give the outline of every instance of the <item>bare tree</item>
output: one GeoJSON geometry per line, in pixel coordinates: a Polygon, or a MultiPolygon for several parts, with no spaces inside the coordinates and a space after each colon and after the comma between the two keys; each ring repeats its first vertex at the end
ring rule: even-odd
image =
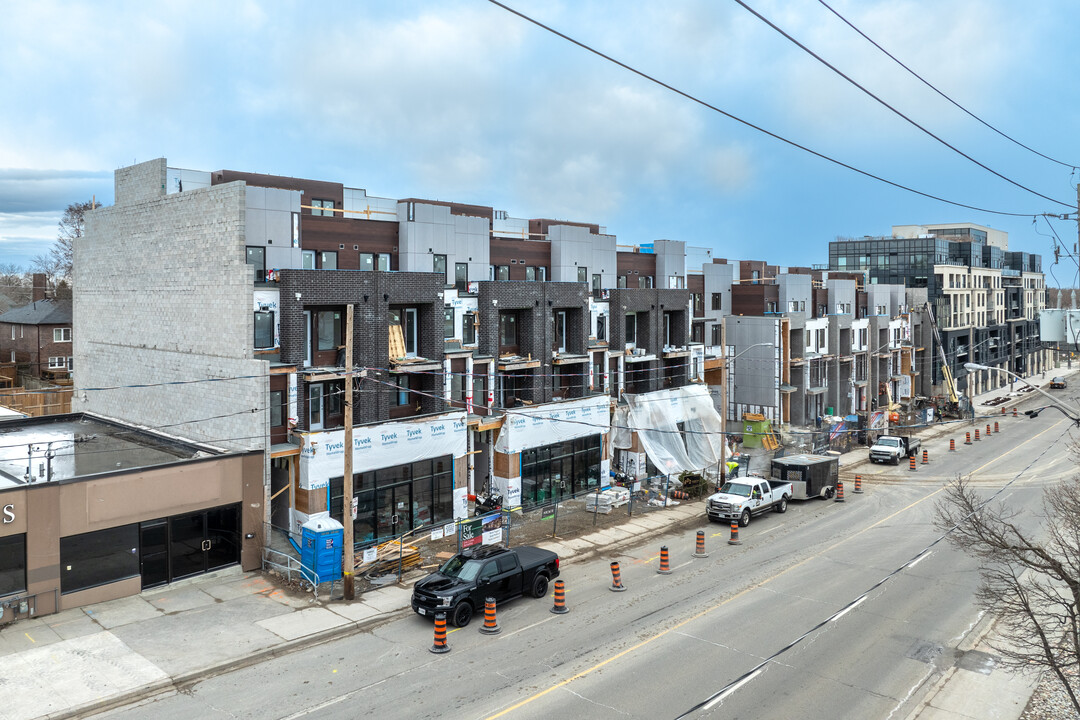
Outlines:
{"type": "Polygon", "coordinates": [[[92,200],[69,204],[59,222],[57,239],[47,253],[35,256],[31,262],[31,267],[34,271],[46,274],[50,286],[55,293],[62,284],[69,292],[72,273],[74,243],[84,235],[86,212],[99,206],[92,200]]]}
{"type": "Polygon", "coordinates": [[[1035,532],[1023,529],[1018,522],[1019,512],[998,501],[986,502],[963,477],[950,484],[935,511],[934,526],[949,532],[948,539],[956,547],[979,560],[981,579],[976,595],[977,606],[998,618],[998,641],[990,642],[1006,667],[1027,671],[1050,669],[1065,689],[1075,709],[1080,712],[1075,682],[1080,663],[1080,475],[1048,490],[1043,499],[1045,523],[1035,532]]]}

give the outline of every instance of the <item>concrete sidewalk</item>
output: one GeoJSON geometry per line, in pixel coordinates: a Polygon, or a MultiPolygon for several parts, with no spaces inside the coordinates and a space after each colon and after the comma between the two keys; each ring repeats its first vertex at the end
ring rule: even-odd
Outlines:
{"type": "MultiPolygon", "coordinates": [[[[351,602],[340,600],[315,602],[310,595],[281,589],[260,572],[243,573],[236,567],[130,597],[7,625],[0,632],[0,693],[4,697],[3,717],[7,720],[82,716],[196,682],[200,679],[356,632],[402,614],[410,608],[411,580],[366,593],[351,602]]],[[[663,509],[584,536],[541,544],[558,553],[564,563],[649,537],[705,516],[701,500],[663,509]]]]}

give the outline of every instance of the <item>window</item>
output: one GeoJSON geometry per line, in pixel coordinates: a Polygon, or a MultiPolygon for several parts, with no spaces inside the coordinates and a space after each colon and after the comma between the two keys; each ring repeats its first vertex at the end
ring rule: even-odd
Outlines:
{"type": "Polygon", "coordinates": [[[454,315],[455,315],[453,307],[447,305],[444,309],[444,338],[453,338],[455,330],[454,315]]]}
{"type": "Polygon", "coordinates": [[[67,357],[49,357],[49,369],[67,369],[67,357]]]}
{"type": "Polygon", "coordinates": [[[418,350],[418,333],[419,325],[417,307],[391,307],[388,313],[389,324],[398,324],[402,327],[403,340],[407,357],[416,357],[418,350]]]}
{"type": "Polygon", "coordinates": [[[617,288],[627,288],[627,276],[622,275],[617,277],[617,288]]]}
{"type": "Polygon", "coordinates": [[[704,325],[701,323],[695,323],[692,327],[692,334],[691,341],[695,343],[703,343],[704,337],[704,325]]]}
{"type": "Polygon", "coordinates": [[[254,282],[265,282],[266,278],[265,265],[265,247],[246,247],[246,263],[253,266],[253,272],[254,282]]]}
{"type": "Polygon", "coordinates": [[[525,281],[532,282],[536,280],[536,268],[532,266],[526,267],[526,272],[525,281]]]}
{"type": "Polygon", "coordinates": [[[17,534],[0,538],[0,597],[24,591],[26,590],[26,534],[17,534]]]}
{"type": "Polygon", "coordinates": [[[722,326],[718,324],[712,327],[711,336],[712,341],[711,344],[717,346],[722,344],[721,340],[722,332],[722,326]]]}
{"type": "Polygon", "coordinates": [[[302,268],[307,270],[316,269],[316,253],[312,250],[302,250],[302,268]]]}
{"type": "Polygon", "coordinates": [[[284,425],[284,419],[285,415],[284,406],[284,391],[278,390],[272,390],[270,393],[270,403],[269,407],[270,415],[270,423],[272,427],[278,427],[284,425]]]}
{"type": "Polygon", "coordinates": [[[308,387],[309,430],[321,430],[323,426],[323,391],[324,389],[322,384],[313,384],[308,387]]]}
{"type": "Polygon", "coordinates": [[[337,251],[324,251],[319,253],[319,265],[320,269],[337,270],[337,251]]]}
{"type": "Polygon", "coordinates": [[[692,293],[691,298],[692,298],[693,316],[703,316],[704,312],[704,297],[703,293],[692,293]]]}
{"type": "Polygon", "coordinates": [[[334,201],[325,199],[313,199],[311,203],[312,209],[310,214],[317,216],[334,216],[334,201]]]}
{"type": "Polygon", "coordinates": [[[320,311],[316,313],[317,331],[317,351],[336,350],[341,343],[342,333],[342,320],[340,311],[320,311]]]}
{"type": "Polygon", "coordinates": [[[711,293],[711,310],[718,311],[722,310],[722,293],[711,293]]]}
{"type": "Polygon", "coordinates": [[[547,267],[542,266],[538,268],[539,272],[539,280],[542,282],[546,281],[548,276],[547,267]]]}
{"type": "Polygon", "coordinates": [[[472,345],[476,344],[476,313],[469,312],[462,314],[462,345],[472,345]]]}
{"type": "Polygon", "coordinates": [[[274,313],[267,311],[258,311],[254,313],[254,346],[256,349],[271,348],[275,346],[274,339],[274,313]]]}
{"type": "Polygon", "coordinates": [[[62,538],[60,542],[61,593],[66,594],[130,578],[139,576],[139,540],[138,523],[62,538]]]}
{"type": "Polygon", "coordinates": [[[521,455],[522,471],[522,506],[530,507],[594,490],[600,482],[600,461],[601,451],[599,434],[523,451],[521,455]]]}
{"type": "Polygon", "coordinates": [[[604,383],[604,363],[602,360],[594,363],[593,372],[593,384],[596,391],[602,392],[605,390],[604,383]]]}
{"type": "Polygon", "coordinates": [[[500,265],[496,267],[496,280],[501,281],[509,281],[509,265],[500,265]]]}
{"type": "Polygon", "coordinates": [[[599,341],[607,341],[607,316],[604,314],[598,314],[596,321],[596,339],[599,341]]]}
{"type": "Polygon", "coordinates": [[[602,287],[602,276],[599,274],[593,274],[592,279],[592,291],[594,295],[600,295],[602,287]]]}
{"type": "Polygon", "coordinates": [[[455,263],[455,277],[454,281],[455,287],[459,292],[466,292],[468,288],[468,267],[467,263],[455,263]]]}
{"type": "Polygon", "coordinates": [[[388,254],[378,254],[376,257],[376,263],[378,271],[389,272],[391,269],[391,256],[388,254]]]}
{"type": "MultiPolygon", "coordinates": [[[[53,342],[59,343],[60,342],[71,342],[71,328],[54,328],[53,333],[53,342]]],[[[13,335],[14,333],[14,327],[13,329],[13,335]]]]}
{"type": "Polygon", "coordinates": [[[410,404],[410,376],[405,374],[394,375],[394,383],[395,387],[391,389],[391,405],[397,407],[402,407],[410,404]]]}
{"type": "Polygon", "coordinates": [[[512,352],[516,353],[519,349],[517,316],[516,312],[500,312],[499,321],[500,353],[512,352]]]}
{"type": "Polygon", "coordinates": [[[588,281],[588,271],[587,267],[577,267],[577,281],[583,283],[588,281]]]}
{"type": "Polygon", "coordinates": [[[556,310],[553,315],[554,332],[553,336],[554,338],[553,349],[559,352],[566,352],[567,320],[567,312],[564,310],[556,310]]]}
{"type": "Polygon", "coordinates": [[[433,273],[440,273],[445,283],[447,268],[447,256],[444,254],[433,255],[433,273]]]}
{"type": "Polygon", "coordinates": [[[625,342],[627,346],[636,344],[636,334],[637,320],[636,313],[628,312],[625,316],[625,342]]]}
{"type": "Polygon", "coordinates": [[[359,269],[362,270],[373,271],[375,266],[374,261],[375,256],[371,253],[359,253],[359,269]]]}

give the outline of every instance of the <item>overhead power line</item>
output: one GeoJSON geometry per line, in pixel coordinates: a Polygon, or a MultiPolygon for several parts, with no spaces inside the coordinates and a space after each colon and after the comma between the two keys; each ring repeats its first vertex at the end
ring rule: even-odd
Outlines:
{"type": "Polygon", "coordinates": [[[1075,204],[1054,199],[1022,184],[993,169],[959,149],[914,120],[850,77],[748,5],[744,0],[734,0],[741,6],[771,28],[809,55],[886,108],[910,124],[949,149],[994,175],[1017,187],[1041,198],[1074,209],[1075,204]]]}
{"type": "Polygon", "coordinates": [[[1032,153],[1057,164],[1074,169],[1080,166],[1058,160],[1034,149],[1007,134],[975,114],[949,96],[884,48],[823,0],[817,0],[823,6],[884,54],[925,85],[950,103],[978,122],[1007,140],[1032,153]]]}
{"type": "Polygon", "coordinates": [[[957,207],[995,215],[1018,217],[1033,217],[1036,213],[1009,212],[984,208],[955,201],[921,191],[861,169],[803,145],[737,116],[612,57],[529,16],[496,0],[487,1],[524,20],[646,80],[760,133],[833,164],[890,186],[930,199],[957,207]]]}

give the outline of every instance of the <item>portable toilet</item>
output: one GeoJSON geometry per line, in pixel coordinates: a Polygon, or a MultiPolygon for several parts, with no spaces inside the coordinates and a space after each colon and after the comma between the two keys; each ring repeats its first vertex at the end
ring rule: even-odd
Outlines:
{"type": "Polygon", "coordinates": [[[343,575],[342,563],[343,559],[344,529],[342,524],[330,517],[317,517],[309,520],[301,526],[301,554],[302,572],[307,579],[314,583],[315,579],[309,575],[313,572],[317,574],[319,582],[330,582],[342,579],[343,575]]]}

